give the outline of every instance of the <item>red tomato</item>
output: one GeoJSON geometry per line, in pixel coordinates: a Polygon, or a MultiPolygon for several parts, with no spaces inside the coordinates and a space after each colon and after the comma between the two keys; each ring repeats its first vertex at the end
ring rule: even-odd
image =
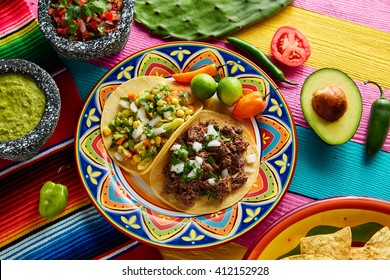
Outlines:
{"type": "Polygon", "coordinates": [[[278,29],[274,35],[271,42],[271,50],[273,55],[277,60],[286,65],[291,66],[299,66],[306,62],[309,57],[311,53],[311,49],[308,41],[304,35],[298,30],[292,27],[287,26],[283,26],[278,29]]]}

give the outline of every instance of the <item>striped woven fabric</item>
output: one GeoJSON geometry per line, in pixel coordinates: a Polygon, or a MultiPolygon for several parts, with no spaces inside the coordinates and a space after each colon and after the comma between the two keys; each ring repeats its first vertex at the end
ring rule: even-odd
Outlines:
{"type": "Polygon", "coordinates": [[[0,58],[17,58],[29,60],[39,65],[51,73],[62,68],[63,64],[55,52],[47,42],[40,30],[36,19],[29,8],[24,1],[1,0],[0,3],[0,10],[2,11],[2,15],[0,18],[0,58]]]}
{"type": "Polygon", "coordinates": [[[0,259],[85,259],[102,258],[106,259],[126,257],[128,250],[132,251],[131,259],[160,258],[158,251],[143,246],[119,232],[105,220],[92,205],[78,178],[73,155],[73,137],[82,104],[78,90],[69,72],[62,61],[45,39],[39,28],[38,23],[27,2],[23,1],[0,0],[0,59],[18,58],[32,61],[51,73],[60,89],[62,106],[60,119],[56,131],[37,157],[30,162],[21,164],[0,160],[0,259]],[[70,194],[68,206],[65,211],[54,220],[49,220],[41,218],[38,212],[39,192],[42,185],[48,180],[55,181],[59,180],[67,186],[70,194]],[[70,168],[63,168],[59,177],[57,173],[62,165],[70,168]]]}
{"type": "Polygon", "coordinates": [[[0,18],[0,59],[11,59],[15,58],[28,60],[35,63],[50,73],[60,89],[62,110],[57,128],[52,136],[49,140],[42,148],[40,152],[36,157],[29,161],[21,163],[17,163],[0,159],[0,176],[13,172],[22,167],[37,161],[61,149],[63,149],[71,145],[73,141],[73,136],[77,121],[78,115],[81,109],[82,103],[78,90],[70,74],[59,57],[44,37],[39,27],[36,19],[26,2],[20,1],[2,0],[0,3],[0,10],[2,15],[0,18]]]}
{"type": "MultiPolygon", "coordinates": [[[[197,259],[223,259],[240,258],[259,236],[276,221],[290,211],[311,201],[334,196],[349,195],[371,196],[389,200],[390,136],[376,158],[370,161],[364,159],[364,143],[371,102],[379,96],[375,87],[362,84],[365,79],[374,80],[381,84],[389,98],[390,82],[388,75],[390,71],[390,5],[388,0],[372,0],[368,6],[366,0],[349,1],[345,0],[295,0],[291,5],[275,16],[238,32],[233,35],[251,43],[269,54],[269,43],[276,29],[281,26],[288,25],[298,28],[309,38],[313,51],[311,57],[304,66],[294,69],[280,66],[288,79],[302,83],[307,76],[315,70],[324,67],[338,68],[348,73],[360,88],[363,96],[363,117],[358,131],[352,140],[340,147],[330,147],[321,142],[308,126],[302,114],[299,101],[300,87],[282,87],[281,89],[293,115],[297,127],[298,141],[298,159],[295,174],[288,192],[269,216],[255,228],[232,242],[212,249],[193,252],[157,249],[133,240],[116,229],[103,218],[91,203],[79,179],[71,145],[66,146],[36,163],[18,168],[4,175],[0,172],[0,259],[197,259]],[[53,220],[42,219],[38,212],[39,189],[46,180],[58,181],[68,186],[70,195],[68,207],[53,220]],[[56,170],[65,165],[70,168],[63,168],[58,179],[56,170]],[[322,150],[323,158],[313,156],[322,150]]],[[[128,44],[121,53],[90,61],[78,61],[59,59],[40,33],[36,20],[37,0],[22,1],[0,0],[0,58],[20,57],[34,61],[52,73],[65,66],[65,73],[71,72],[74,76],[63,80],[77,84],[77,90],[68,89],[63,97],[70,104],[79,104],[75,100],[85,100],[93,87],[108,70],[124,58],[146,48],[168,42],[150,34],[139,23],[134,23],[128,44]],[[87,77],[78,73],[89,73],[87,77]]],[[[232,48],[222,40],[211,42],[226,48],[232,48]]],[[[79,111],[73,107],[63,110],[68,114],[75,112],[76,118],[79,111]]],[[[68,121],[62,127],[71,127],[73,122],[68,121]]],[[[72,129],[68,141],[72,136],[76,129],[72,129]]]]}

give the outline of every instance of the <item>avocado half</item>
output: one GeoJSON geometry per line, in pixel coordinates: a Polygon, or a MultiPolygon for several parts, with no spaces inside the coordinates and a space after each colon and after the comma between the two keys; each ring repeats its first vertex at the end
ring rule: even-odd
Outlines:
{"type": "Polygon", "coordinates": [[[352,79],[346,74],[338,69],[330,68],[322,68],[309,75],[302,86],[300,98],[301,106],[305,119],[316,134],[326,143],[330,145],[338,145],[343,144],[350,140],[353,137],[357,130],[362,116],[362,97],[358,88],[352,79]],[[312,103],[313,94],[318,90],[322,89],[327,86],[336,86],[343,90],[345,94],[347,102],[346,112],[338,119],[334,121],[326,121],[317,114],[313,108],[312,103]]]}

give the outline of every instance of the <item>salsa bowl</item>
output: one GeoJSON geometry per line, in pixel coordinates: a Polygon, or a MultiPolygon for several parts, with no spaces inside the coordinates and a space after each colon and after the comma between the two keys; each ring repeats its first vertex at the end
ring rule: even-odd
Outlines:
{"type": "MultiPolygon", "coordinates": [[[[13,161],[24,161],[30,159],[36,155],[40,149],[50,137],[54,131],[58,121],[61,107],[61,102],[59,90],[55,82],[49,74],[49,73],[37,65],[29,61],[18,59],[0,59],[0,77],[8,77],[6,81],[0,82],[0,95],[3,95],[1,99],[0,108],[5,110],[0,110],[0,136],[7,134],[11,136],[7,138],[1,137],[0,144],[0,158],[13,161]],[[40,119],[35,119],[37,125],[27,132],[19,137],[12,137],[12,129],[9,129],[8,123],[9,113],[6,117],[8,107],[12,104],[16,104],[19,102],[12,102],[12,99],[18,98],[17,93],[21,85],[23,88],[23,81],[30,81],[34,88],[40,89],[43,94],[43,100],[42,110],[40,119]],[[3,83],[9,83],[16,84],[15,91],[11,92],[2,91],[1,88],[3,83]],[[13,77],[24,79],[20,81],[12,81],[13,77]]],[[[28,122],[26,119],[20,118],[21,123],[28,122]]],[[[5,88],[10,88],[9,84],[3,84],[5,88]]],[[[18,121],[17,118],[13,118],[14,121],[18,121]]]]}
{"type": "Polygon", "coordinates": [[[85,60],[92,59],[120,52],[125,46],[128,40],[132,24],[134,9],[134,0],[122,0],[123,6],[121,10],[120,19],[116,29],[98,38],[86,41],[70,40],[58,34],[57,30],[53,24],[51,15],[49,15],[49,7],[52,0],[39,0],[38,5],[38,21],[41,29],[45,37],[51,44],[58,54],[64,57],[72,59],[81,59],[85,60]]]}

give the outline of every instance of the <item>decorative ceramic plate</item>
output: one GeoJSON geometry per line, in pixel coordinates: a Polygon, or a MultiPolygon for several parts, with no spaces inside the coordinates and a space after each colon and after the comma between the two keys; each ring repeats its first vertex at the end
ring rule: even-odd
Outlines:
{"type": "MultiPolygon", "coordinates": [[[[250,230],[267,216],[280,200],[286,191],[294,172],[297,154],[297,141],[294,123],[286,103],[277,87],[262,70],[245,58],[228,50],[204,43],[184,42],[175,42],[147,49],[133,55],[121,62],[107,73],[98,83],[91,92],[82,111],[77,129],[75,147],[79,173],[89,195],[97,208],[105,218],[120,230],[135,239],[156,246],[179,249],[194,248],[205,248],[226,242],[250,230]],[[126,173],[111,160],[103,145],[99,128],[102,109],[110,93],[120,84],[134,77],[149,75],[170,77],[173,73],[192,70],[212,62],[218,65],[228,64],[219,71],[217,79],[227,75],[238,77],[246,91],[272,92],[267,98],[267,105],[261,118],[248,120],[242,123],[250,129],[261,152],[261,168],[259,169],[257,182],[243,199],[233,206],[213,214],[198,216],[193,216],[176,211],[159,200],[149,186],[147,176],[140,177],[126,173]]],[[[213,109],[212,102],[206,108],[213,109]]]]}
{"type": "Polygon", "coordinates": [[[347,226],[351,226],[352,236],[352,246],[361,246],[371,238],[371,236],[384,226],[390,226],[390,201],[381,200],[367,197],[352,197],[340,197],[321,200],[307,204],[293,211],[271,227],[247,253],[244,257],[246,259],[274,260],[300,253],[299,244],[301,238],[307,236],[322,234],[332,233],[347,226]]]}

